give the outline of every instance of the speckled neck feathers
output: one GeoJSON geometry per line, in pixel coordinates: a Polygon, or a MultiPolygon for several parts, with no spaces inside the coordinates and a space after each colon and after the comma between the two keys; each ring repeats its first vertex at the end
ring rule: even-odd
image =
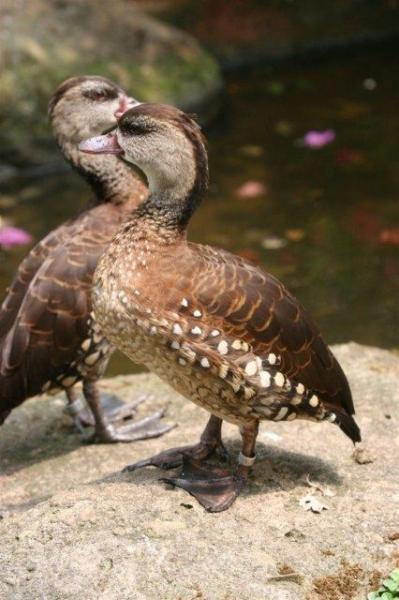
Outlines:
{"type": "Polygon", "coordinates": [[[159,229],[173,230],[180,233],[184,232],[192,215],[199,204],[208,187],[208,161],[204,138],[198,125],[184,113],[167,106],[143,104],[120,121],[120,134],[121,140],[128,138],[133,132],[133,138],[127,141],[133,152],[133,158],[129,159],[129,149],[125,150],[126,160],[138,166],[146,175],[150,193],[148,199],[138,209],[132,219],[144,219],[157,223],[159,229]],[[136,131],[141,123],[133,118],[135,113],[140,115],[143,120],[147,119],[152,123],[156,122],[153,133],[149,125],[146,136],[136,131]]]}
{"type": "Polygon", "coordinates": [[[71,142],[61,135],[56,135],[57,142],[64,156],[72,166],[89,184],[93,190],[97,202],[111,202],[115,204],[121,204],[132,200],[132,196],[137,196],[137,205],[145,197],[147,190],[145,185],[136,171],[124,163],[116,157],[111,155],[92,155],[84,154],[78,151],[76,144],[71,142]]]}

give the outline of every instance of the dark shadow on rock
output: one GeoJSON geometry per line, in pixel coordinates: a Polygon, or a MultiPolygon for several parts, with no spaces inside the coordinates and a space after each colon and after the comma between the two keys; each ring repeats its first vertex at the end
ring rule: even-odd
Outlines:
{"type": "MultiPolygon", "coordinates": [[[[43,403],[40,409],[30,406],[24,407],[19,414],[15,414],[12,421],[0,427],[0,474],[11,475],[20,470],[42,462],[66,455],[84,446],[92,444],[92,437],[94,433],[94,427],[86,427],[83,433],[79,433],[69,417],[58,407],[43,403]]],[[[123,406],[123,401],[114,394],[102,393],[101,398],[102,404],[110,409],[123,406]]],[[[91,416],[87,409],[87,419],[91,416]]],[[[141,418],[138,413],[137,419],[141,418]]]]}
{"type": "MultiPolygon", "coordinates": [[[[57,416],[52,420],[46,420],[37,435],[26,427],[26,436],[21,438],[20,431],[16,432],[16,437],[15,444],[0,444],[0,473],[7,475],[11,475],[30,466],[67,454],[76,450],[83,444],[87,443],[84,437],[76,431],[72,425],[65,425],[61,416],[57,416]]],[[[7,437],[9,437],[10,430],[7,430],[7,437]]],[[[0,428],[0,437],[3,432],[0,428]]],[[[88,433],[83,435],[89,435],[89,429],[88,433]]]]}
{"type": "MultiPolygon", "coordinates": [[[[342,485],[343,479],[338,473],[332,464],[319,457],[290,451],[263,444],[262,442],[258,442],[257,447],[258,460],[254,468],[247,486],[243,495],[259,494],[274,490],[290,491],[299,486],[303,486],[306,477],[315,482],[337,486],[342,485]]],[[[154,467],[148,467],[131,473],[116,472],[96,480],[92,480],[89,484],[114,483],[122,480],[136,485],[140,485],[158,480],[167,473],[175,473],[179,470],[163,471],[154,467]]],[[[234,460],[240,449],[240,441],[225,444],[231,456],[230,467],[234,469],[234,460]]],[[[218,461],[221,466],[227,464],[218,461]]],[[[165,489],[171,489],[167,483],[165,489]]]]}

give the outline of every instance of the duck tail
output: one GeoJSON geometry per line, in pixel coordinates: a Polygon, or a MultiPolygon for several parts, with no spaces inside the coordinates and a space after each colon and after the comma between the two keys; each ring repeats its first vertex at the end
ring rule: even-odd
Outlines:
{"type": "Polygon", "coordinates": [[[360,430],[354,418],[350,415],[345,412],[339,412],[335,411],[336,419],[336,423],[345,434],[351,439],[353,443],[361,442],[361,435],[360,430]]]}

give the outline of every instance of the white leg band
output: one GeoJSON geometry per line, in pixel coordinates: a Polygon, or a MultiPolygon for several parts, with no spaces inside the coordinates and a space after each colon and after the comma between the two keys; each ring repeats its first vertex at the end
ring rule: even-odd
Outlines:
{"type": "Polygon", "coordinates": [[[255,463],[256,459],[256,455],[255,455],[252,457],[248,457],[242,454],[240,451],[238,459],[238,463],[243,466],[250,467],[255,463]]]}

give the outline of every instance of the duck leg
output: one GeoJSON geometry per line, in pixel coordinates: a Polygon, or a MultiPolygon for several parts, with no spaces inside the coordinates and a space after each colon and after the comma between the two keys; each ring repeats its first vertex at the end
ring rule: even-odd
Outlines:
{"type": "MultiPolygon", "coordinates": [[[[103,393],[100,397],[100,401],[102,412],[106,415],[108,423],[114,423],[128,420],[134,418],[137,412],[137,407],[145,401],[151,398],[151,394],[144,394],[140,395],[130,402],[124,402],[113,394],[103,393]]],[[[75,388],[69,388],[65,390],[68,401],[65,411],[70,414],[79,433],[83,433],[84,428],[95,426],[95,420],[92,412],[83,398],[76,394],[75,388]]]]}
{"type": "MultiPolygon", "coordinates": [[[[95,425],[95,431],[93,441],[102,443],[127,442],[142,440],[160,436],[170,430],[174,425],[163,424],[159,421],[164,415],[164,410],[157,411],[151,415],[139,421],[130,423],[123,426],[115,427],[107,418],[102,407],[99,392],[95,382],[87,380],[83,381],[83,392],[87,402],[93,414],[95,425]]],[[[139,400],[136,405],[141,402],[143,400],[139,400]]]]}
{"type": "Polygon", "coordinates": [[[86,419],[86,413],[89,414],[86,410],[86,407],[84,403],[81,398],[77,396],[75,389],[72,387],[65,390],[66,395],[68,403],[65,410],[72,418],[75,426],[79,432],[79,433],[83,433],[85,427],[89,426],[91,424],[89,420],[86,419]]]}
{"type": "Polygon", "coordinates": [[[182,466],[186,457],[199,463],[208,458],[218,449],[226,460],[228,453],[224,446],[221,437],[222,420],[212,414],[201,436],[199,444],[189,445],[170,449],[162,452],[149,458],[139,461],[124,468],[123,472],[130,471],[134,471],[137,469],[149,466],[154,466],[166,470],[182,466]]]}
{"type": "Polygon", "coordinates": [[[231,473],[227,470],[204,463],[200,463],[185,456],[181,472],[177,477],[169,478],[162,478],[163,481],[185,490],[195,497],[202,506],[209,512],[220,512],[229,508],[233,503],[247,482],[250,469],[256,460],[254,451],[258,429],[258,422],[254,421],[242,427],[240,431],[242,438],[242,447],[235,472],[231,473]]]}

